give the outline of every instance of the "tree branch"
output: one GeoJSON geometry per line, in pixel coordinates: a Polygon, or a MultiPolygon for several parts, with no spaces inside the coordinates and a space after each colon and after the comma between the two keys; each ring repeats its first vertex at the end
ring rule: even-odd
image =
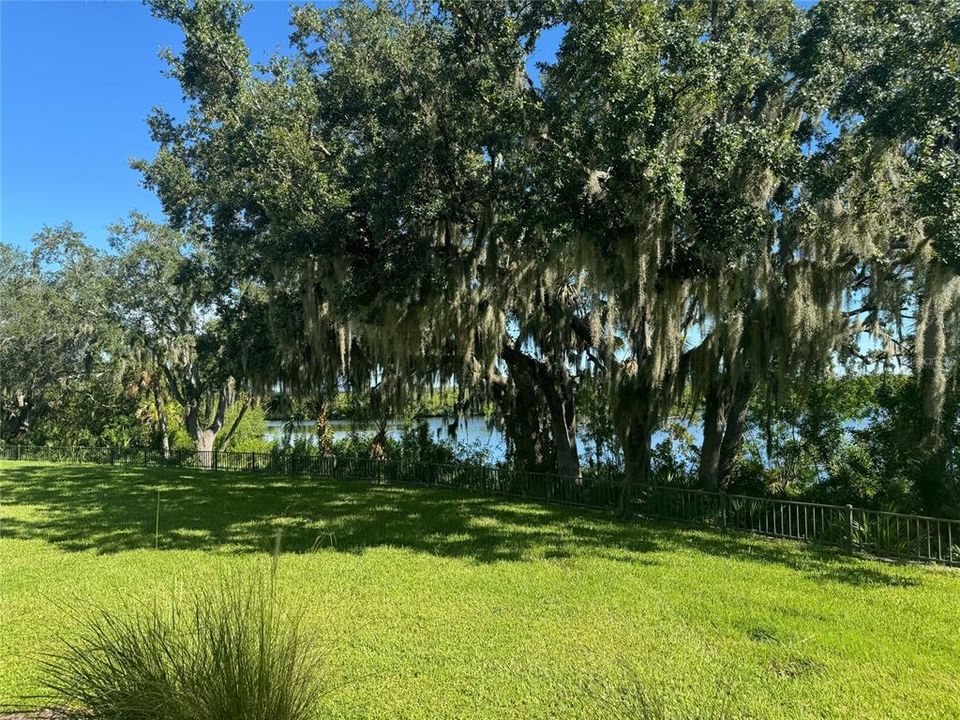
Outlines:
{"type": "Polygon", "coordinates": [[[227,393],[225,387],[221,387],[218,393],[217,404],[213,421],[212,422],[208,429],[215,434],[223,427],[227,403],[227,393]]]}
{"type": "Polygon", "coordinates": [[[241,422],[246,412],[250,405],[250,400],[246,400],[242,405],[238,414],[231,426],[225,437],[224,437],[220,446],[222,448],[228,444],[241,422]]]}
{"type": "Polygon", "coordinates": [[[187,404],[184,396],[180,389],[176,380],[173,375],[172,371],[165,365],[167,364],[160,363],[159,366],[167,381],[167,383],[174,398],[181,406],[186,407],[187,404]]]}

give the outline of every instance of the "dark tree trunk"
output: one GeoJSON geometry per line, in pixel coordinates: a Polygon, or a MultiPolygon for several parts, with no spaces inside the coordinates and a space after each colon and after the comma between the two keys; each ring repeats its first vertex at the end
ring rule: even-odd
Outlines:
{"type": "MultiPolygon", "coordinates": [[[[511,410],[518,437],[514,440],[516,450],[521,451],[521,442],[527,445],[529,450],[538,450],[540,468],[548,468],[561,475],[581,478],[581,470],[576,438],[576,417],[573,380],[562,365],[554,367],[531,356],[505,343],[502,354],[515,389],[514,406],[511,410]],[[540,407],[545,409],[548,417],[549,437],[553,442],[547,443],[544,422],[540,416],[540,407]]],[[[523,453],[518,451],[518,456],[522,459],[523,453]]]]}
{"type": "Polygon", "coordinates": [[[741,377],[735,386],[732,399],[726,411],[726,422],[719,455],[718,480],[718,486],[722,488],[728,487],[732,479],[732,474],[742,446],[747,423],[749,406],[756,384],[752,378],[741,377]]]}
{"type": "Polygon", "coordinates": [[[581,470],[577,442],[577,431],[575,405],[573,384],[565,370],[556,373],[550,372],[546,365],[541,365],[538,380],[549,407],[556,460],[556,472],[560,475],[576,478],[579,485],[581,477],[581,470]]]}
{"type": "Polygon", "coordinates": [[[947,473],[948,455],[945,444],[941,442],[935,446],[922,448],[917,478],[917,490],[925,513],[936,515],[943,513],[945,506],[950,505],[950,494],[947,487],[948,483],[947,473]]]}
{"type": "Polygon", "coordinates": [[[622,515],[629,514],[633,500],[639,490],[650,483],[651,469],[651,451],[650,447],[653,430],[653,423],[650,412],[641,411],[632,417],[621,434],[624,454],[624,480],[621,490],[618,512],[622,515]]]}
{"type": "Polygon", "coordinates": [[[700,485],[705,489],[714,490],[720,486],[721,466],[721,447],[725,438],[724,426],[725,412],[718,383],[713,382],[707,391],[703,416],[703,441],[701,447],[700,460],[698,473],[700,485]]]}
{"type": "Polygon", "coordinates": [[[492,394],[504,422],[504,431],[512,462],[518,467],[529,470],[541,470],[552,465],[554,458],[549,455],[549,445],[547,434],[542,418],[546,411],[543,400],[523,364],[514,361],[505,355],[509,378],[495,377],[492,381],[492,394]]]}

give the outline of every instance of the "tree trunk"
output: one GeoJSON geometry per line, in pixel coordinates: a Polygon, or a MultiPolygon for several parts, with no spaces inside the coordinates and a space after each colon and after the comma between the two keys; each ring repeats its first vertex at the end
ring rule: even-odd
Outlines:
{"type": "Polygon", "coordinates": [[[370,446],[369,455],[371,459],[378,460],[384,460],[386,456],[387,432],[387,420],[381,420],[378,426],[378,430],[370,446]]]}
{"type": "Polygon", "coordinates": [[[318,450],[321,456],[326,456],[332,454],[333,448],[333,429],[329,422],[325,402],[321,402],[318,412],[315,430],[316,432],[318,450]]]}
{"type": "Polygon", "coordinates": [[[546,366],[542,366],[537,378],[546,399],[550,414],[552,435],[554,443],[557,474],[575,478],[578,486],[581,482],[581,470],[577,442],[577,431],[574,393],[571,381],[564,370],[559,373],[550,372],[546,366]]]}
{"type": "MultiPolygon", "coordinates": [[[[553,469],[557,474],[581,478],[581,472],[576,437],[576,419],[573,383],[560,359],[555,366],[537,359],[504,342],[502,353],[518,396],[529,395],[531,399],[542,399],[549,417],[549,426],[552,442],[550,447],[553,469]]],[[[542,422],[535,417],[537,404],[531,403],[518,404],[513,410],[520,419],[526,418],[523,424],[529,426],[532,420],[536,425],[536,433],[542,440],[543,434],[542,422]]]]}
{"type": "Polygon", "coordinates": [[[170,459],[170,450],[168,426],[166,411],[158,388],[153,386],[153,394],[157,416],[157,425],[160,436],[162,452],[164,459],[170,459]]]}
{"type": "MultiPolygon", "coordinates": [[[[200,422],[199,398],[193,398],[185,408],[185,423],[188,433],[193,441],[197,450],[200,454],[201,464],[205,467],[212,465],[214,445],[215,440],[224,423],[224,418],[228,402],[226,388],[221,388],[218,394],[213,420],[208,427],[204,428],[200,422]]],[[[242,418],[247,406],[246,404],[239,414],[228,435],[228,439],[232,435],[242,418]]]]}
{"type": "Polygon", "coordinates": [[[716,490],[720,483],[721,447],[724,437],[724,409],[718,384],[715,377],[706,394],[703,418],[703,439],[701,447],[700,460],[698,472],[700,485],[707,490],[716,490]]]}
{"type": "Polygon", "coordinates": [[[943,412],[946,384],[945,370],[946,338],[945,330],[946,302],[944,297],[949,281],[942,270],[934,268],[927,273],[927,291],[922,310],[922,351],[918,376],[922,409],[920,418],[921,442],[920,448],[921,460],[916,480],[918,491],[927,513],[936,514],[947,501],[946,480],[947,455],[943,436],[943,412]]]}
{"type": "Polygon", "coordinates": [[[718,480],[718,487],[725,489],[730,485],[734,468],[742,446],[748,418],[749,404],[757,383],[752,379],[741,377],[735,385],[732,399],[726,411],[726,418],[724,432],[719,455],[718,480]]]}
{"type": "Polygon", "coordinates": [[[540,471],[555,465],[555,456],[551,454],[543,417],[550,413],[545,406],[545,401],[531,375],[528,363],[523,362],[520,353],[504,351],[503,356],[509,375],[508,379],[496,378],[494,386],[494,398],[499,406],[504,422],[505,437],[511,452],[511,459],[518,467],[533,471],[540,471]]]}
{"type": "Polygon", "coordinates": [[[16,396],[17,408],[16,412],[13,417],[11,424],[13,432],[13,436],[19,440],[25,438],[29,433],[32,423],[35,408],[31,396],[28,394],[18,392],[16,396]]]}
{"type": "Polygon", "coordinates": [[[210,429],[206,429],[201,431],[195,441],[197,450],[204,453],[211,452],[213,451],[216,437],[216,433],[210,429]]]}
{"type": "Polygon", "coordinates": [[[193,403],[185,409],[185,423],[188,434],[193,442],[198,455],[198,460],[201,467],[208,468],[212,466],[212,451],[216,434],[215,430],[201,428],[198,405],[193,403]]]}
{"type": "Polygon", "coordinates": [[[209,468],[214,467],[214,444],[217,433],[209,429],[205,429],[200,431],[195,443],[198,453],[201,466],[205,468],[209,468]]]}
{"type": "Polygon", "coordinates": [[[576,427],[575,420],[570,419],[569,423],[559,423],[554,420],[554,430],[556,449],[556,470],[559,475],[574,478],[578,486],[582,483],[581,469],[578,448],[576,438],[576,427]]]}
{"type": "Polygon", "coordinates": [[[621,490],[618,513],[624,516],[628,514],[638,490],[650,483],[651,443],[653,425],[648,412],[642,411],[632,417],[625,429],[621,434],[624,454],[624,480],[621,490]]]}

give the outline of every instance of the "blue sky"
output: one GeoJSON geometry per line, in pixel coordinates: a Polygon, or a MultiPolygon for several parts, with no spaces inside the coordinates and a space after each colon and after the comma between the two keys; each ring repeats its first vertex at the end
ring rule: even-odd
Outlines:
{"type": "MultiPolygon", "coordinates": [[[[136,1],[0,0],[0,240],[24,247],[44,224],[55,225],[69,220],[95,244],[104,245],[105,227],[135,209],[159,220],[164,216],[154,195],[139,185],[139,174],[128,167],[130,158],[152,158],[156,148],[149,138],[145,120],[155,105],[182,116],[183,106],[177,82],[163,76],[164,63],[157,56],[162,47],[180,48],[181,35],[173,25],[153,18],[148,8],[136,1]]],[[[290,1],[255,1],[241,28],[256,62],[287,46],[290,1]]],[[[556,47],[560,33],[552,32],[543,45],[556,47]]]]}
{"type": "MultiPolygon", "coordinates": [[[[162,76],[164,64],[157,56],[162,46],[179,47],[181,37],[176,27],[152,17],[148,9],[138,2],[29,1],[0,0],[0,240],[25,247],[42,225],[70,221],[93,242],[102,244],[106,226],[135,209],[161,220],[161,209],[153,194],[139,186],[139,174],[129,168],[129,158],[152,157],[156,149],[149,138],[145,120],[153,106],[160,105],[178,113],[183,108],[177,82],[162,76]]],[[[257,2],[244,21],[243,31],[255,60],[264,59],[287,42],[289,2],[257,2]]]]}

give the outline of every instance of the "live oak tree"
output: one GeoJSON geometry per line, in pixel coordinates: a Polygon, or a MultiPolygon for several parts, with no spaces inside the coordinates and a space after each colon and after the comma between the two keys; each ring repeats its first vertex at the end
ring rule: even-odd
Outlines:
{"type": "Polygon", "coordinates": [[[956,492],[947,437],[952,414],[945,412],[949,388],[957,374],[955,324],[960,303],[960,81],[960,3],[951,0],[933,3],[903,3],[891,1],[872,3],[828,3],[813,12],[812,32],[820,40],[804,60],[815,69],[820,85],[811,89],[829,99],[827,106],[840,129],[829,150],[836,160],[822,183],[842,188],[847,199],[835,214],[844,221],[838,231],[858,238],[865,249],[850,287],[856,292],[850,310],[858,329],[872,336],[882,356],[904,359],[913,369],[922,411],[915,426],[920,457],[913,474],[926,508],[943,508],[956,492]]]}
{"type": "MultiPolygon", "coordinates": [[[[686,389],[694,403],[703,398],[704,436],[699,477],[711,489],[727,483],[742,438],[750,400],[758,387],[774,397],[832,369],[863,328],[854,310],[864,293],[891,296],[890,283],[877,275],[875,260],[897,255],[905,217],[923,221],[939,255],[954,233],[956,93],[957,22],[955,5],[822,3],[807,16],[792,3],[673,3],[573,4],[556,64],[546,70],[547,129],[544,146],[554,148],[554,180],[535,184],[554,191],[541,205],[579,250],[592,287],[604,299],[612,329],[605,337],[623,346],[606,350],[612,415],[621,432],[628,482],[645,482],[649,472],[649,437],[686,389]],[[907,114],[908,101],[924,111],[907,114]]],[[[930,386],[943,362],[931,360],[947,346],[941,312],[953,294],[938,260],[925,288],[949,288],[922,303],[917,346],[928,346],[919,379],[930,386]]],[[[930,254],[912,252],[912,262],[930,254]]]]}
{"type": "Polygon", "coordinates": [[[239,5],[155,3],[155,11],[182,26],[188,41],[172,68],[193,103],[190,120],[178,126],[161,112],[151,124],[162,151],[144,171],[176,218],[206,226],[220,253],[268,259],[266,283],[300,285],[305,301],[304,331],[320,372],[346,372],[355,382],[416,387],[450,377],[466,392],[483,387],[499,402],[516,455],[528,466],[549,463],[562,473],[577,475],[575,376],[585,368],[608,375],[630,478],[646,479],[650,437],[684,379],[679,349],[693,328],[718,323],[725,299],[704,305],[705,283],[752,259],[750,243],[772,243],[765,194],[781,189],[763,175],[783,159],[799,110],[788,108],[778,127],[767,133],[768,110],[750,105],[754,95],[765,92],[783,105],[776,88],[799,12],[783,1],[758,9],[711,13],[710,5],[640,4],[618,6],[456,4],[400,10],[351,2],[323,12],[304,8],[293,18],[296,58],[253,72],[238,31],[239,5]],[[523,67],[540,29],[560,19],[570,24],[556,66],[547,68],[543,91],[534,88],[523,67]],[[768,61],[746,63],[739,75],[723,76],[746,46],[768,61]],[[703,162],[718,168],[708,182],[697,176],[703,162]],[[779,22],[764,27],[762,19],[771,8],[779,22]]]}
{"type": "MultiPolygon", "coordinates": [[[[9,245],[0,245],[0,424],[0,437],[10,440],[25,440],[42,417],[72,388],[98,378],[112,377],[122,369],[122,357],[116,352],[117,328],[110,322],[106,296],[109,280],[109,260],[85,243],[83,234],[66,224],[58,227],[45,227],[33,237],[33,249],[28,255],[9,245]]],[[[107,402],[106,398],[89,397],[90,403],[107,402]]]]}
{"type": "Polygon", "coordinates": [[[810,112],[789,65],[804,24],[803,14],[790,2],[742,3],[665,3],[575,4],[555,65],[547,69],[545,89],[549,120],[544,147],[553,149],[554,181],[538,185],[551,190],[545,212],[577,247],[594,290],[604,299],[609,330],[590,341],[604,349],[610,388],[610,410],[621,435],[628,486],[649,481],[651,435],[689,386],[694,401],[704,398],[704,443],[700,476],[706,486],[718,487],[738,450],[750,397],[770,368],[785,376],[797,365],[790,348],[834,330],[840,296],[833,292],[814,251],[815,238],[783,230],[792,218],[803,170],[802,146],[812,133],[801,122],[810,112]]]}
{"type": "Polygon", "coordinates": [[[294,18],[295,60],[275,61],[259,75],[252,70],[237,32],[238,5],[154,3],[155,12],[180,24],[188,38],[183,56],[172,59],[174,72],[193,102],[190,120],[178,126],[160,112],[151,123],[163,149],[152,163],[141,166],[178,222],[203,224],[222,256],[258,258],[258,267],[249,269],[269,288],[296,288],[303,297],[303,338],[289,342],[311,360],[307,373],[319,377],[343,376],[358,389],[375,385],[381,396],[401,402],[404,395],[435,383],[455,382],[466,406],[480,395],[493,398],[502,408],[510,441],[521,463],[579,476],[570,356],[578,354],[578,342],[567,329],[578,291],[565,272],[543,275],[526,248],[533,241],[517,220],[534,94],[523,65],[536,39],[540,18],[485,4],[464,3],[438,13],[427,4],[402,10],[351,2],[328,10],[301,9],[294,18]]]}
{"type": "Polygon", "coordinates": [[[150,390],[154,395],[161,426],[165,425],[164,400],[167,393],[182,410],[184,427],[198,451],[211,451],[219,433],[224,429],[227,410],[235,402],[243,403],[221,442],[227,442],[244,417],[250,399],[240,391],[240,357],[229,352],[229,333],[225,331],[222,318],[234,299],[230,290],[219,282],[219,275],[204,255],[191,245],[183,234],[135,214],[126,222],[111,227],[111,245],[116,254],[112,300],[112,311],[127,333],[128,341],[150,373],[150,390]]]}
{"type": "Polygon", "coordinates": [[[576,396],[582,378],[603,383],[626,469],[625,506],[633,487],[650,479],[650,443],[654,432],[681,400],[704,415],[699,481],[711,489],[729,483],[755,396],[775,400],[855,355],[864,330],[880,338],[913,303],[919,308],[918,377],[927,398],[929,456],[936,459],[954,287],[956,191],[955,4],[821,3],[806,13],[787,0],[757,2],[477,3],[346,4],[294,11],[290,53],[256,68],[238,32],[244,7],[236,2],[154,0],[153,10],[185,31],[184,52],[168,58],[191,108],[181,123],[159,110],[149,123],[160,153],[139,165],[177,226],[188,229],[220,263],[262,290],[267,322],[280,348],[284,376],[306,385],[345,382],[392,402],[443,382],[455,383],[463,406],[491,397],[497,404],[515,463],[578,476],[576,396]],[[538,84],[526,72],[540,32],[558,24],[564,28],[557,59],[542,66],[538,84]]]}

